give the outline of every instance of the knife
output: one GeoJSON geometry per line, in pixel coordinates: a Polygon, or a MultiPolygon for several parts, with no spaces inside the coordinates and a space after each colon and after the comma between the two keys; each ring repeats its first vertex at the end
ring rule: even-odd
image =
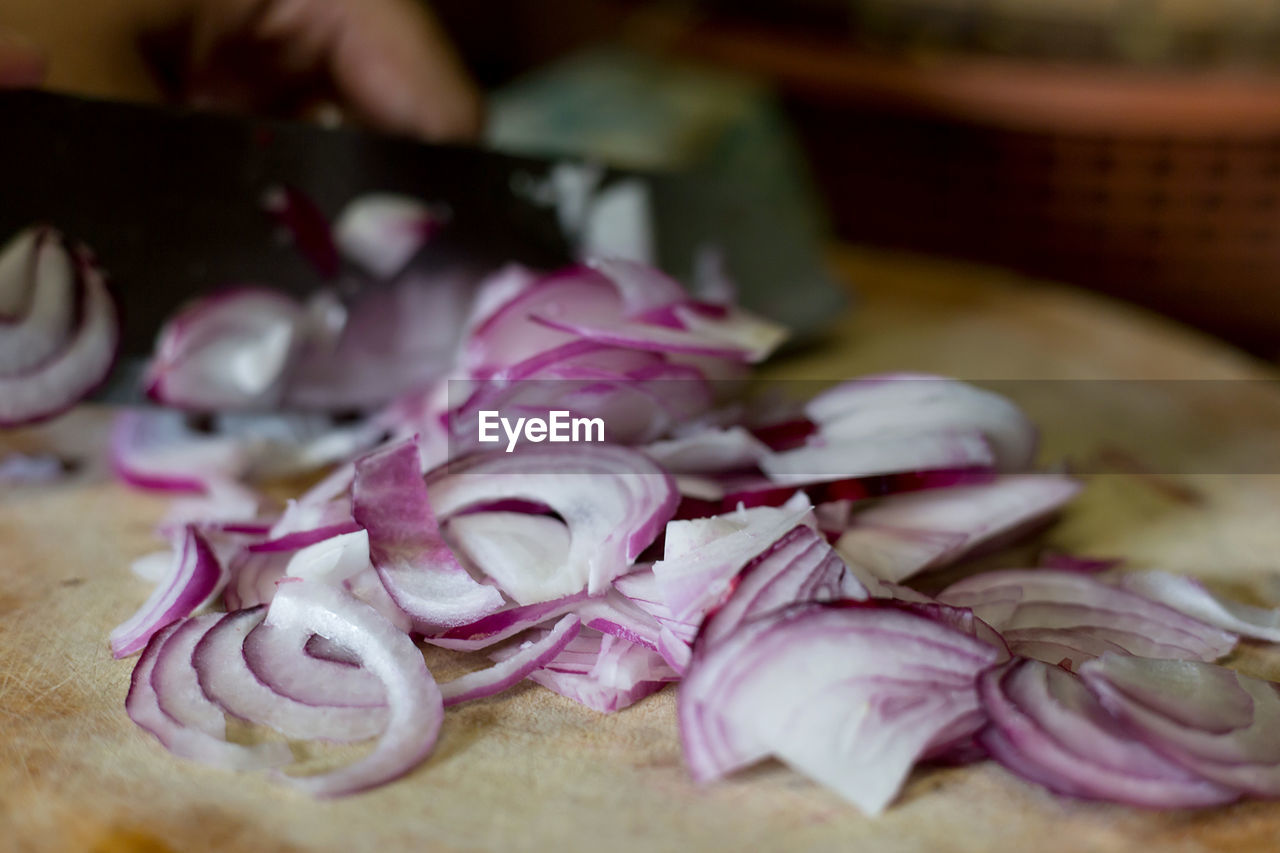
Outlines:
{"type": "MultiPolygon", "coordinates": [[[[240,117],[174,108],[103,101],[30,90],[0,92],[0,163],[5,164],[0,204],[0,238],[36,222],[47,222],[92,248],[109,274],[122,317],[121,358],[112,378],[94,398],[113,403],[140,403],[138,378],[162,323],[189,299],[228,283],[253,281],[303,296],[324,282],[261,208],[267,190],[282,184],[298,189],[331,216],[353,197],[369,192],[396,192],[448,207],[451,224],[429,243],[430,263],[469,266],[479,274],[511,261],[548,269],[573,260],[573,243],[555,206],[526,189],[546,181],[565,161],[516,156],[463,146],[427,144],[346,127],[327,128],[303,122],[240,117]]],[[[690,275],[699,246],[716,245],[729,257],[745,305],[792,326],[803,335],[817,331],[845,299],[823,269],[817,242],[788,237],[786,227],[751,205],[749,187],[725,187],[689,174],[646,174],[607,169],[602,183],[639,182],[644,188],[657,264],[678,275],[690,275]],[[750,272],[785,269],[785,280],[753,278],[750,272]],[[747,254],[749,263],[734,264],[735,251],[747,254]]]]}

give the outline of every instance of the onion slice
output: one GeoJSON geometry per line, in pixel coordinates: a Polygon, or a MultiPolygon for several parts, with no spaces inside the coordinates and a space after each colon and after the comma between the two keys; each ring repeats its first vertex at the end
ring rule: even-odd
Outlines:
{"type": "Polygon", "coordinates": [[[519,499],[545,504],[565,521],[571,534],[567,566],[557,577],[557,583],[543,585],[543,594],[571,595],[586,586],[591,595],[603,593],[612,579],[624,572],[657,536],[675,511],[678,498],[672,478],[641,453],[620,446],[595,445],[531,445],[511,454],[499,452],[477,454],[442,466],[427,477],[431,504],[443,519],[474,506],[519,499]]]}
{"type": "Polygon", "coordinates": [[[373,564],[396,605],[425,626],[446,628],[468,623],[503,607],[503,597],[496,588],[477,582],[466,572],[443,541],[421,472],[417,441],[406,441],[365,457],[358,462],[352,490],[354,519],[368,531],[369,549],[373,564]]]}
{"type": "Polygon", "coordinates": [[[792,767],[831,788],[866,813],[879,814],[897,794],[913,764],[933,746],[962,736],[960,725],[974,727],[975,678],[996,660],[996,649],[937,622],[888,605],[838,604],[800,604],[745,624],[726,639],[697,653],[677,697],[681,734],[688,765],[696,780],[706,782],[772,754],[792,767]]]}
{"type": "Polygon", "coordinates": [[[1040,569],[984,572],[953,584],[938,595],[939,602],[972,609],[976,615],[1004,634],[1014,654],[1041,657],[1048,651],[1047,663],[1059,663],[1059,651],[1067,646],[1079,653],[1068,655],[1074,664],[1118,647],[1132,654],[1188,658],[1207,661],[1219,659],[1233,649],[1238,637],[1152,600],[1078,572],[1040,569]],[[1070,633],[1045,636],[1043,630],[1070,633]]]}
{"type": "Polygon", "coordinates": [[[314,633],[350,650],[359,659],[361,667],[376,676],[386,688],[387,725],[370,754],[338,770],[314,776],[286,776],[291,784],[318,797],[330,797],[355,793],[402,776],[423,760],[433,747],[444,717],[441,693],[413,642],[367,605],[334,588],[311,581],[296,580],[283,582],[262,624],[302,642],[314,633]]]}
{"type": "Polygon", "coordinates": [[[733,579],[746,565],[772,546],[782,536],[797,525],[812,523],[812,509],[805,500],[794,506],[781,508],[758,507],[698,521],[676,521],[668,524],[664,559],[653,564],[653,573],[664,600],[675,619],[698,625],[709,609],[722,601],[730,591],[733,579]]]}
{"type": "Polygon", "coordinates": [[[883,580],[897,584],[919,572],[957,562],[985,544],[1011,536],[1047,518],[1077,495],[1081,485],[1068,477],[1035,474],[998,477],[990,483],[931,490],[889,497],[873,507],[855,515],[835,546],[846,560],[864,567],[883,580]]]}
{"type": "Polygon", "coordinates": [[[222,617],[222,613],[209,615],[167,626],[152,637],[135,667],[125,705],[127,712],[137,725],[153,734],[169,751],[180,756],[226,769],[252,770],[285,765],[292,761],[291,750],[283,743],[265,743],[250,747],[225,741],[225,717],[200,691],[191,662],[191,651],[205,632],[222,617]]]}
{"type": "Polygon", "coordinates": [[[1216,665],[1196,661],[1160,660],[1108,654],[1082,665],[1080,674],[1105,708],[1120,719],[1143,743],[1205,779],[1259,797],[1274,798],[1280,795],[1280,743],[1274,735],[1280,725],[1280,694],[1275,683],[1240,674],[1216,665]]]}
{"type": "Polygon", "coordinates": [[[523,643],[515,653],[488,668],[462,676],[440,686],[446,707],[494,695],[508,689],[523,680],[536,670],[552,661],[578,634],[581,628],[581,620],[572,613],[561,618],[543,638],[523,643]]]}
{"type": "Polygon", "coordinates": [[[285,376],[299,337],[302,320],[301,308],[293,299],[275,291],[256,287],[240,287],[209,296],[187,307],[162,329],[154,358],[145,377],[147,395],[163,404],[203,411],[271,407],[284,391],[285,376]]]}
{"type": "Polygon", "coordinates": [[[442,225],[442,217],[421,201],[407,196],[389,193],[369,193],[353,199],[340,213],[334,227],[334,238],[342,254],[379,278],[389,279],[402,270],[419,250],[442,225]]]}
{"type": "Polygon", "coordinates": [[[1119,587],[1161,603],[1202,622],[1245,637],[1275,643],[1280,642],[1280,608],[1268,608],[1256,607],[1216,596],[1195,578],[1155,570],[1123,573],[1118,578],[1119,587]]]}
{"type": "Polygon", "coordinates": [[[289,738],[355,741],[377,736],[387,725],[386,715],[379,707],[351,707],[319,706],[297,701],[274,691],[256,677],[245,661],[243,651],[245,638],[266,618],[265,606],[229,613],[207,631],[194,648],[192,662],[205,695],[227,713],[252,723],[269,726],[289,738]]]}
{"type": "Polygon", "coordinates": [[[115,658],[124,657],[142,649],[152,635],[167,625],[189,616],[206,605],[219,594],[230,575],[220,564],[205,538],[194,526],[188,525],[183,532],[181,547],[176,548],[169,571],[139,610],[110,633],[110,644],[115,658]]]}
{"type": "Polygon", "coordinates": [[[1235,801],[1240,792],[1206,780],[1133,738],[1132,732],[1105,710],[1079,677],[1060,668],[1034,660],[1020,660],[1005,668],[989,671],[980,678],[980,693],[992,725],[979,736],[990,755],[1012,772],[1061,794],[1157,808],[1200,807],[1235,801]]]}
{"type": "MultiPolygon", "coordinates": [[[[102,276],[83,250],[65,250],[77,280],[79,298],[78,323],[64,335],[59,336],[56,348],[48,347],[38,362],[30,363],[19,353],[31,353],[34,342],[17,347],[16,352],[0,364],[0,427],[15,426],[51,417],[77,403],[105,379],[114,362],[119,336],[119,327],[116,309],[102,276]]],[[[35,331],[29,326],[12,327],[0,322],[0,339],[17,340],[17,336],[35,331]]],[[[52,325],[47,324],[40,336],[55,334],[52,325]]],[[[50,284],[37,280],[36,285],[42,290],[50,284]]],[[[67,304],[65,311],[74,313],[75,305],[67,304]]]]}

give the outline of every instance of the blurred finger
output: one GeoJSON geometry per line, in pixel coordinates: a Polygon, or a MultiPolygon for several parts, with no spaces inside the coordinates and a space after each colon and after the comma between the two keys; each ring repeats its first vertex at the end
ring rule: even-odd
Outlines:
{"type": "Polygon", "coordinates": [[[339,30],[329,56],[330,68],[336,88],[348,104],[369,121],[385,129],[441,140],[473,139],[479,133],[482,119],[479,93],[435,18],[421,5],[410,0],[345,0],[337,4],[347,11],[349,25],[339,30]]]}
{"type": "Polygon", "coordinates": [[[19,34],[0,30],[0,88],[20,88],[38,86],[45,77],[47,62],[44,51],[32,42],[19,34]]]}
{"type": "Polygon", "coordinates": [[[193,23],[188,95],[193,101],[226,108],[252,110],[292,108],[316,98],[334,97],[346,112],[380,129],[438,139],[474,138],[480,126],[480,97],[435,19],[416,0],[202,0],[193,23]]]}

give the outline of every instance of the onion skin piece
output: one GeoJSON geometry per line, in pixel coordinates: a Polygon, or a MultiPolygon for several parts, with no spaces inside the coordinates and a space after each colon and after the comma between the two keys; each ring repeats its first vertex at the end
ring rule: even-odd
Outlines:
{"type": "Polygon", "coordinates": [[[285,776],[292,785],[317,797],[332,797],[356,793],[396,779],[416,767],[433,749],[444,714],[441,693],[413,642],[369,606],[332,587],[312,581],[294,580],[283,582],[267,613],[264,625],[299,637],[317,634],[356,653],[363,667],[384,684],[388,713],[387,725],[372,752],[348,766],[325,774],[303,777],[285,776]]]}
{"type": "MultiPolygon", "coordinates": [[[[248,747],[227,742],[213,734],[192,727],[172,717],[162,709],[153,678],[157,663],[169,641],[181,630],[205,631],[210,623],[183,622],[167,625],[152,636],[135,666],[125,706],[130,718],[140,727],[154,735],[168,750],[176,755],[227,769],[250,770],[282,765],[292,761],[292,754],[285,744],[274,743],[248,747]]],[[[216,620],[219,616],[211,614],[209,618],[216,620]]],[[[185,662],[180,660],[175,664],[182,666],[185,662]]]]}
{"type": "Polygon", "coordinates": [[[1132,732],[1105,710],[1078,676],[1043,662],[1023,659],[1002,668],[988,671],[980,679],[980,693],[991,724],[978,737],[991,756],[1017,775],[1064,795],[1117,802],[1148,808],[1184,808],[1209,806],[1232,802],[1241,796],[1236,790],[1213,783],[1167,759],[1132,737],[1132,732]]]}
{"type": "Polygon", "coordinates": [[[369,533],[369,549],[373,564],[394,602],[417,622],[431,628],[447,628],[468,623],[503,607],[504,600],[499,589],[476,582],[466,571],[443,540],[421,472],[417,441],[406,441],[358,460],[352,490],[354,519],[369,533]]]}
{"type": "Polygon", "coordinates": [[[203,535],[191,524],[184,531],[181,548],[177,549],[169,572],[137,612],[111,632],[110,642],[114,658],[122,658],[142,649],[152,635],[165,626],[189,616],[219,594],[230,575],[220,564],[203,535]]]}

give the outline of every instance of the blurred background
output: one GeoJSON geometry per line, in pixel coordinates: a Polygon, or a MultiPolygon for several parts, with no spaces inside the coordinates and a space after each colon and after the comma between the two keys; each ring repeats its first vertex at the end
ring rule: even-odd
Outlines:
{"type": "MultiPolygon", "coordinates": [[[[489,141],[508,150],[584,154],[622,165],[701,171],[729,184],[751,185],[779,226],[814,237],[983,262],[1111,293],[1205,329],[1267,358],[1280,358],[1280,3],[1263,0],[487,0],[430,0],[470,67],[490,94],[489,141]]],[[[68,10],[41,0],[0,2],[0,23],[62,37],[71,47],[54,57],[50,85],[114,95],[142,79],[135,46],[108,16],[106,0],[68,10]],[[108,72],[91,57],[114,52],[118,59],[108,72]]]]}
{"type": "Polygon", "coordinates": [[[1280,356],[1280,6],[1261,0],[690,0],[674,3],[615,0],[495,1],[436,0],[435,5],[481,82],[496,92],[491,130],[496,142],[519,148],[594,151],[647,166],[723,158],[726,148],[757,148],[740,164],[762,181],[775,179],[765,166],[794,143],[813,180],[789,199],[813,189],[836,235],[843,240],[987,262],[1116,294],[1204,328],[1269,358],[1280,356]]]}

